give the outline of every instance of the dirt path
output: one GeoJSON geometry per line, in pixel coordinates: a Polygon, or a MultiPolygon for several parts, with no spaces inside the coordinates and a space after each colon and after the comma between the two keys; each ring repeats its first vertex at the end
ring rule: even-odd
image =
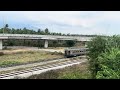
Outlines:
{"type": "Polygon", "coordinates": [[[55,52],[59,52],[64,53],[64,48],[60,48],[46,49],[38,49],[38,47],[12,47],[12,49],[10,50],[4,50],[0,51],[1,52],[3,52],[5,54],[13,54],[21,52],[32,51],[42,51],[55,52]]]}

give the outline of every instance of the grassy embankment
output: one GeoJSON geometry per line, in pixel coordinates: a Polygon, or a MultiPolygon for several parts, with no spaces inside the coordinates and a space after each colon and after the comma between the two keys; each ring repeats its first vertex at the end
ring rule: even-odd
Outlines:
{"type": "Polygon", "coordinates": [[[89,70],[88,71],[88,66],[89,66],[88,62],[84,62],[86,63],[82,63],[78,65],[70,66],[62,69],[47,71],[47,72],[36,75],[31,76],[26,79],[91,79],[91,74],[89,70]]]}
{"type": "Polygon", "coordinates": [[[48,59],[57,58],[63,57],[64,56],[60,53],[54,53],[53,51],[53,53],[42,51],[22,51],[24,52],[21,51],[19,52],[10,54],[6,54],[2,53],[0,55],[0,67],[4,67],[16,65],[29,63],[34,62],[44,61],[48,59]]]}

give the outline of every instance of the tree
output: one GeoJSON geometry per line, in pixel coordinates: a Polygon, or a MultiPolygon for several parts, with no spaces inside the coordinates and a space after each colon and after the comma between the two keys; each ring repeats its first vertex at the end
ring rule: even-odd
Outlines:
{"type": "Polygon", "coordinates": [[[57,41],[53,41],[53,44],[56,48],[57,42],[57,41]]]}
{"type": "Polygon", "coordinates": [[[14,34],[16,30],[13,28],[12,27],[11,33],[14,34]]]}
{"type": "Polygon", "coordinates": [[[48,28],[45,29],[45,34],[48,34],[49,32],[48,28]]]}
{"type": "Polygon", "coordinates": [[[70,33],[68,33],[67,36],[70,36],[70,33]]]}
{"type": "Polygon", "coordinates": [[[4,34],[6,32],[9,32],[7,31],[8,29],[8,24],[5,24],[4,31],[3,29],[4,34]]]}
{"type": "Polygon", "coordinates": [[[99,71],[100,67],[99,69],[98,57],[101,53],[105,52],[106,45],[106,41],[107,42],[105,38],[98,36],[97,37],[92,39],[91,41],[87,43],[87,48],[89,48],[89,54],[88,52],[90,66],[89,68],[92,74],[92,78],[96,78],[97,71],[99,71]]]}
{"type": "Polygon", "coordinates": [[[23,33],[26,34],[27,34],[27,28],[25,26],[23,29],[23,33]]]}
{"type": "Polygon", "coordinates": [[[5,26],[6,28],[9,27],[7,23],[5,26]]]}
{"type": "Polygon", "coordinates": [[[75,42],[71,40],[67,40],[66,43],[67,46],[70,47],[74,46],[75,44],[75,42]]]}
{"type": "Polygon", "coordinates": [[[38,34],[41,34],[41,29],[38,29],[37,33],[38,31],[38,34]]]}

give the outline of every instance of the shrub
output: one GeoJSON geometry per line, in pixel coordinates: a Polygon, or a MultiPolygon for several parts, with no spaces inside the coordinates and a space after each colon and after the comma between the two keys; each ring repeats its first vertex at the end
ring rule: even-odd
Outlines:
{"type": "Polygon", "coordinates": [[[69,40],[66,41],[66,46],[69,47],[71,47],[75,45],[75,41],[69,40]]]}
{"type": "Polygon", "coordinates": [[[4,55],[4,53],[2,52],[0,52],[0,56],[4,55]]]}
{"type": "Polygon", "coordinates": [[[4,62],[0,62],[0,67],[4,67],[17,65],[21,63],[17,61],[2,61],[4,62]]]}
{"type": "Polygon", "coordinates": [[[89,54],[88,52],[90,66],[89,68],[91,71],[93,79],[94,78],[112,78],[112,75],[114,79],[115,77],[118,78],[118,77],[114,75],[118,75],[119,77],[119,72],[118,72],[120,68],[119,64],[120,66],[120,36],[116,35],[108,37],[107,37],[96,36],[98,37],[95,38],[91,40],[93,41],[88,42],[87,48],[88,46],[89,50],[89,54]],[[109,71],[109,75],[108,73],[109,71]],[[106,76],[105,74],[106,72],[106,76]]]}
{"type": "Polygon", "coordinates": [[[118,48],[111,48],[109,51],[109,52],[102,53],[99,57],[98,55],[98,59],[100,66],[101,70],[97,72],[96,78],[100,78],[111,79],[115,79],[120,78],[120,49],[118,48]]]}
{"type": "Polygon", "coordinates": [[[106,44],[106,39],[102,37],[98,36],[97,37],[92,39],[93,40],[87,43],[87,48],[89,48],[89,54],[88,52],[90,66],[89,68],[92,74],[92,76],[94,79],[96,75],[98,70],[99,70],[99,66],[97,56],[98,58],[99,54],[102,54],[100,53],[105,52],[106,44]]]}

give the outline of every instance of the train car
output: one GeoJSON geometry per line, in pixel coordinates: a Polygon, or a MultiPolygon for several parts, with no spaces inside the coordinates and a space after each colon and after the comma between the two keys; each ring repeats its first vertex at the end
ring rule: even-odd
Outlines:
{"type": "Polygon", "coordinates": [[[65,57],[69,57],[81,55],[85,55],[88,51],[88,48],[68,48],[70,49],[65,49],[65,57]]]}

